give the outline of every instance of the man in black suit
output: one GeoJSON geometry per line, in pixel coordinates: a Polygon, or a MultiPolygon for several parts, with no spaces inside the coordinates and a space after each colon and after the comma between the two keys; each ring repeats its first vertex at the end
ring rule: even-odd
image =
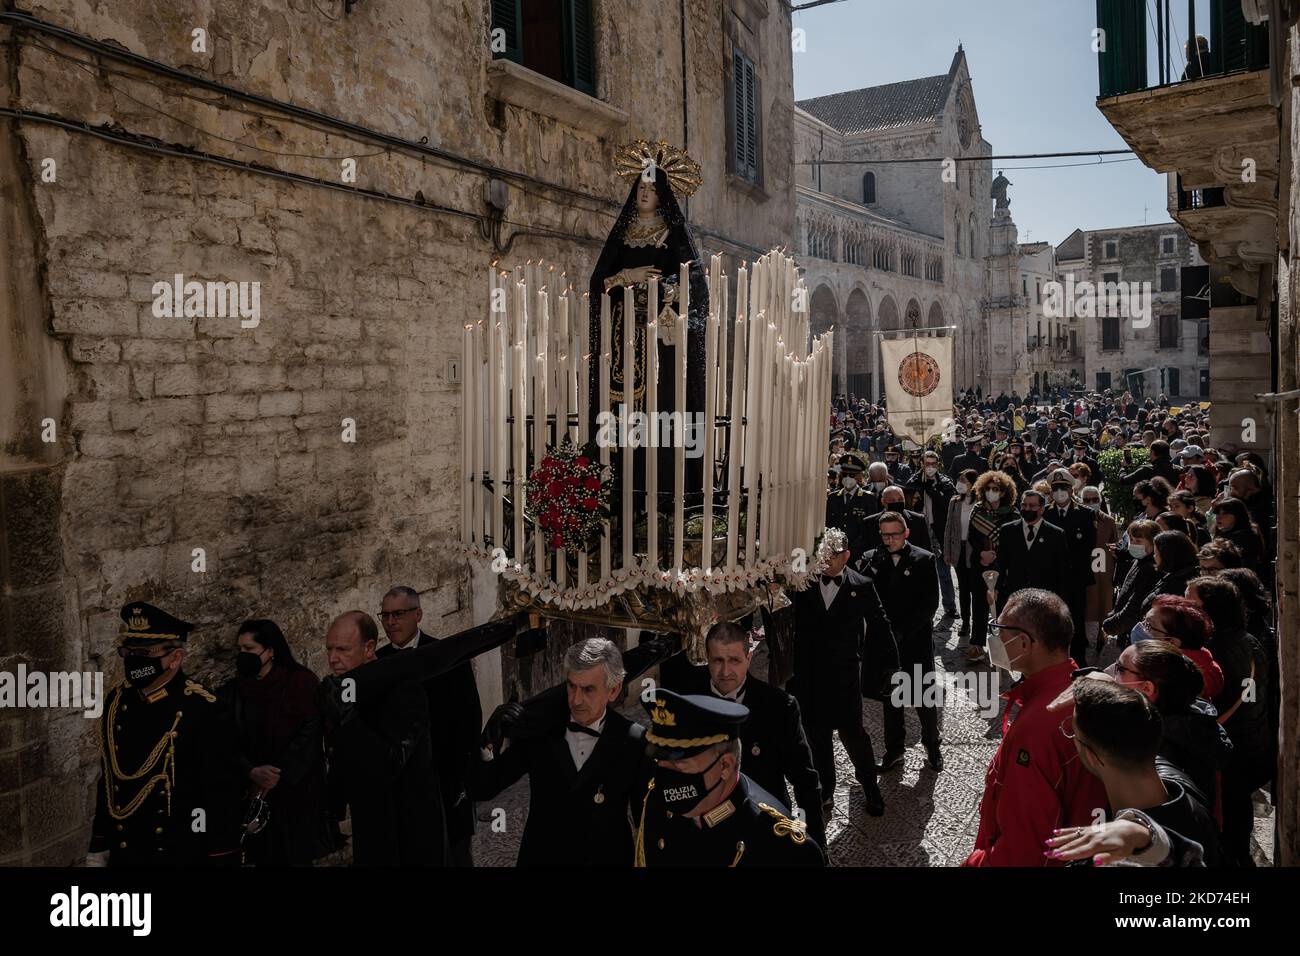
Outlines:
{"type": "Polygon", "coordinates": [[[446,833],[439,783],[431,749],[427,697],[417,681],[400,681],[382,693],[364,691],[356,672],[375,659],[378,630],[369,614],[352,610],[339,616],[330,626],[325,640],[332,675],[343,682],[343,699],[354,703],[343,710],[326,710],[326,746],[329,759],[329,787],[336,808],[350,808],[353,865],[442,866],[446,859],[446,833]]]}
{"type": "Polygon", "coordinates": [[[1074,621],[1075,632],[1071,647],[1071,656],[1081,667],[1086,663],[1087,635],[1085,624],[1087,588],[1093,583],[1095,576],[1093,569],[1096,540],[1095,516],[1093,511],[1080,505],[1073,494],[1073,479],[1068,471],[1060,469],[1049,478],[1052,497],[1043,519],[1063,530],[1067,555],[1067,565],[1063,576],[1061,597],[1065,600],[1074,621]]]}
{"type": "Polygon", "coordinates": [[[1064,598],[1068,557],[1064,531],[1043,520],[1045,497],[1037,491],[1027,490],[1021,496],[1020,510],[1021,520],[1004,524],[1000,532],[997,556],[994,567],[999,573],[997,588],[997,604],[1000,609],[1012,593],[1023,588],[1042,588],[1064,598]]]}
{"type": "Polygon", "coordinates": [[[786,806],[791,806],[787,779],[792,785],[810,836],[820,845],[825,846],[821,791],[818,774],[804,729],[797,701],[781,689],[750,674],[753,653],[748,632],[738,624],[723,621],[711,626],[706,638],[706,667],[693,667],[684,673],[680,686],[668,685],[670,689],[685,695],[710,695],[742,704],[750,711],[741,730],[743,772],[763,789],[781,799],[786,806]]]}
{"type": "Polygon", "coordinates": [[[912,539],[919,546],[929,550],[931,546],[930,530],[923,513],[905,509],[905,493],[903,488],[897,485],[890,485],[885,488],[881,496],[882,510],[864,521],[864,550],[855,554],[863,555],[869,551],[880,548],[882,544],[879,528],[879,521],[886,514],[893,512],[903,516],[912,539]]]}
{"type": "Polygon", "coordinates": [[[885,513],[878,524],[884,546],[863,556],[858,566],[872,582],[882,601],[898,646],[900,664],[905,680],[884,704],[885,751],[880,770],[885,771],[902,763],[905,743],[904,708],[907,697],[916,708],[921,727],[921,737],[931,768],[942,771],[937,705],[924,703],[926,686],[935,679],[932,628],[940,594],[933,553],[910,544],[910,532],[899,513],[885,513]]]}
{"type": "MultiPolygon", "coordinates": [[[[481,705],[472,665],[467,661],[424,683],[427,696],[433,752],[447,828],[449,866],[472,867],[472,838],[474,831],[474,803],[469,794],[468,778],[471,766],[478,757],[478,743],[482,720],[481,705]]],[[[418,592],[406,586],[394,586],[383,598],[380,620],[390,643],[378,649],[375,655],[379,658],[432,643],[435,639],[420,629],[422,614],[418,592]]]]}
{"type": "Polygon", "coordinates": [[[981,474],[989,469],[987,454],[981,453],[984,442],[983,436],[978,434],[971,434],[965,440],[966,453],[957,456],[948,467],[948,476],[955,480],[965,469],[972,468],[981,474]]]}
{"type": "Polygon", "coordinates": [[[488,735],[495,739],[494,726],[499,726],[503,740],[495,752],[486,749],[470,774],[474,799],[487,800],[528,774],[530,803],[517,861],[518,866],[632,866],[634,845],[629,813],[640,812],[646,769],[644,729],[612,708],[622,690],[625,672],[621,651],[610,641],[595,637],[571,646],[565,656],[567,711],[563,718],[534,720],[531,733],[516,733],[513,725],[522,724],[522,704],[503,704],[488,722],[488,735]]]}
{"type": "Polygon", "coordinates": [[[827,528],[822,547],[829,556],[822,574],[807,588],[794,594],[795,615],[794,670],[787,687],[799,701],[820,781],[824,804],[833,798],[836,779],[832,733],[837,731],[855,769],[855,776],[864,789],[866,811],[875,817],[884,813],[884,802],[878,787],[872,743],[863,723],[861,672],[863,640],[893,642],[892,632],[879,598],[869,580],[846,566],[851,556],[846,537],[839,529],[827,528]]]}

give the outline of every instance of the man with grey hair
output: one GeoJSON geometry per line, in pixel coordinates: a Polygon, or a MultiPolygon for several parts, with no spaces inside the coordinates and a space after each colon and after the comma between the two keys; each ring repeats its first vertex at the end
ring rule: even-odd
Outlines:
{"type": "MultiPolygon", "coordinates": [[[[645,768],[644,729],[612,708],[622,691],[625,671],[621,652],[612,641],[593,637],[571,646],[565,654],[567,719],[532,723],[532,733],[513,732],[507,722],[499,749],[486,748],[472,772],[473,796],[480,800],[490,799],[526,774],[529,778],[529,808],[517,862],[519,866],[629,866],[634,855],[630,815],[645,768]]],[[[493,715],[490,726],[522,707],[507,703],[493,715]]]]}
{"type": "MultiPolygon", "coordinates": [[[[468,660],[424,683],[427,698],[433,755],[439,781],[439,793],[446,821],[449,866],[472,867],[472,842],[475,814],[468,783],[469,772],[477,758],[479,732],[482,720],[481,704],[472,664],[468,660]]],[[[422,612],[419,593],[409,586],[395,585],[383,596],[379,618],[389,643],[375,651],[378,658],[430,644],[437,640],[421,630],[422,612]]]]}

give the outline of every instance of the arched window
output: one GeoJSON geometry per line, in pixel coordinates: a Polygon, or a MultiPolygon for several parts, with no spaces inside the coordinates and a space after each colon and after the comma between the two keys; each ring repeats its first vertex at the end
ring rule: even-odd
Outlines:
{"type": "Polygon", "coordinates": [[[955,254],[959,256],[962,254],[962,249],[961,226],[957,213],[955,211],[954,216],[954,246],[955,254]]]}
{"type": "Polygon", "coordinates": [[[863,177],[863,205],[870,205],[876,203],[876,180],[874,172],[867,171],[863,177]]]}
{"type": "Polygon", "coordinates": [[[976,232],[976,226],[974,214],[971,214],[969,218],[969,255],[974,259],[977,255],[976,232]]]}

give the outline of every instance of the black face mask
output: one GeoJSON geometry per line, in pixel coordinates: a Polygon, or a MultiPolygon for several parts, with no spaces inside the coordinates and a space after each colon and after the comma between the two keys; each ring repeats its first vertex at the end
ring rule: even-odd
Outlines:
{"type": "Polygon", "coordinates": [[[679,814],[689,813],[701,804],[710,793],[722,783],[721,777],[711,788],[705,785],[706,774],[721,760],[722,754],[718,754],[717,758],[704,770],[697,773],[687,773],[668,767],[660,766],[655,769],[656,784],[664,805],[679,814]]]}
{"type": "Polygon", "coordinates": [[[1030,524],[1034,523],[1039,519],[1040,513],[1036,511],[1021,509],[1020,514],[1025,523],[1030,524]]]}
{"type": "Polygon", "coordinates": [[[904,509],[904,506],[902,502],[890,502],[883,505],[884,510],[897,513],[902,513],[904,509]]]}
{"type": "Polygon", "coordinates": [[[263,665],[260,654],[240,651],[236,659],[236,671],[239,676],[246,677],[254,677],[258,675],[263,665]]]}
{"type": "Polygon", "coordinates": [[[161,663],[162,658],[139,655],[129,655],[123,658],[124,673],[127,680],[132,686],[141,687],[147,686],[163,674],[165,669],[161,663]]]}

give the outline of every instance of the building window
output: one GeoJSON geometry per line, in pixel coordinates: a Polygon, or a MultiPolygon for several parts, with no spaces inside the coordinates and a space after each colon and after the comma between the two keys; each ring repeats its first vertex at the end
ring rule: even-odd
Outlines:
{"type": "Polygon", "coordinates": [[[1171,367],[1165,369],[1162,376],[1166,396],[1176,396],[1181,394],[1180,369],[1171,367]]]}
{"type": "Polygon", "coordinates": [[[1180,343],[1180,335],[1179,320],[1177,315],[1160,315],[1159,320],[1159,331],[1158,348],[1178,348],[1180,343]]]}
{"type": "Polygon", "coordinates": [[[732,171],[738,176],[757,185],[760,181],[761,135],[761,95],[757,70],[753,61],[738,49],[733,49],[733,68],[731,78],[732,130],[732,171]]]}
{"type": "Polygon", "coordinates": [[[974,259],[977,255],[977,247],[976,238],[975,219],[973,213],[969,219],[969,254],[974,259]]]}
{"type": "Polygon", "coordinates": [[[1069,348],[1071,355],[1077,355],[1077,334],[1074,330],[1069,333],[1069,348]]]}
{"type": "Polygon", "coordinates": [[[1162,268],[1160,271],[1160,292],[1170,292],[1177,291],[1178,287],[1178,270],[1174,268],[1162,268]]]}
{"type": "Polygon", "coordinates": [[[1204,398],[1210,398],[1210,376],[1209,369],[1199,369],[1199,397],[1204,398]]]}
{"type": "Polygon", "coordinates": [[[1118,240],[1106,240],[1104,243],[1104,259],[1111,260],[1118,258],[1118,240]]]}
{"type": "Polygon", "coordinates": [[[543,75],[590,95],[595,94],[594,57],[591,0],[491,0],[492,27],[503,31],[505,49],[494,52],[494,58],[509,59],[543,75]]]}
{"type": "Polygon", "coordinates": [[[954,218],[953,222],[954,228],[954,241],[955,253],[958,257],[962,254],[961,225],[956,212],[954,212],[954,218]]]}
{"type": "Polygon", "coordinates": [[[1176,237],[1163,237],[1161,241],[1161,251],[1162,255],[1172,255],[1176,253],[1176,237]]]}
{"type": "Polygon", "coordinates": [[[863,177],[863,205],[870,205],[876,203],[876,178],[874,172],[867,171],[863,177]]]}
{"type": "Polygon", "coordinates": [[[1112,284],[1119,282],[1120,273],[1116,272],[1107,272],[1103,274],[1103,283],[1112,284]]]}
{"type": "Polygon", "coordinates": [[[1035,303],[1041,303],[1041,280],[1036,278],[1036,284],[1035,303]]]}
{"type": "Polygon", "coordinates": [[[1121,346],[1120,341],[1120,320],[1118,316],[1103,316],[1102,321],[1102,350],[1119,350],[1121,346]]]}
{"type": "Polygon", "coordinates": [[[1096,391],[1103,391],[1111,387],[1111,373],[1107,372],[1096,372],[1096,391]]]}
{"type": "Polygon", "coordinates": [[[1022,295],[1027,297],[1027,278],[1022,275],[1022,295]]]}
{"type": "Polygon", "coordinates": [[[1210,331],[1208,319],[1202,319],[1197,321],[1197,351],[1198,355],[1209,355],[1209,341],[1210,331]]]}

